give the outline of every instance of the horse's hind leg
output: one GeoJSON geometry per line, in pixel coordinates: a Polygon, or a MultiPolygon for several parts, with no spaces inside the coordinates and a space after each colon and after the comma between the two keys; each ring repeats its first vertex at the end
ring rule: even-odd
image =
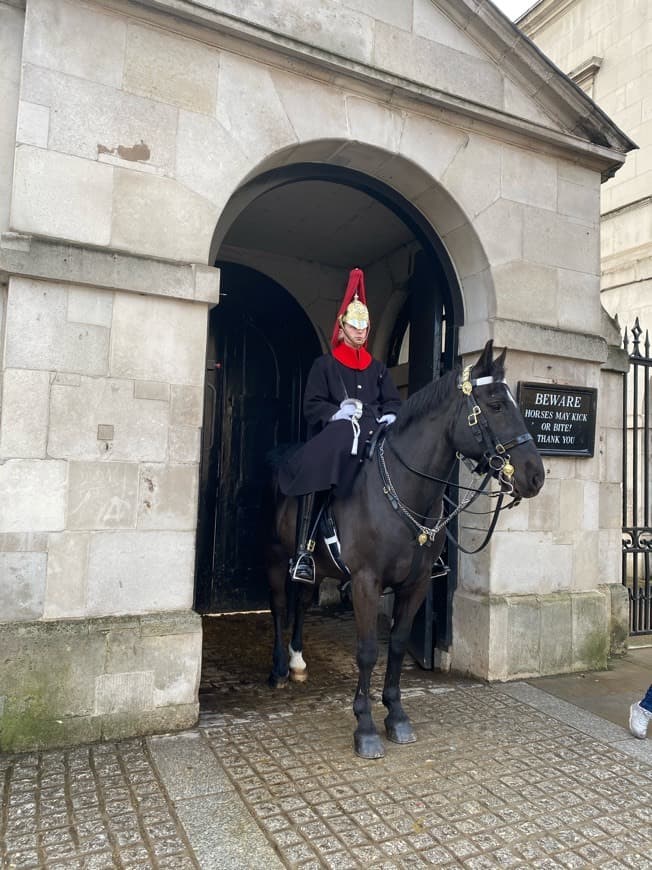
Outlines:
{"type": "Polygon", "coordinates": [[[371,759],[384,757],[385,751],[372,718],[372,708],[370,696],[370,686],[371,676],[378,657],[377,626],[377,613],[379,593],[372,581],[358,574],[352,582],[353,600],[357,632],[357,659],[359,678],[354,700],[353,708],[357,721],[357,727],[354,733],[354,750],[359,757],[371,759]]]}
{"type": "Polygon", "coordinates": [[[387,664],[382,700],[388,712],[384,722],[388,739],[395,743],[404,744],[416,742],[416,736],[409,719],[402,706],[400,687],[400,676],[414,617],[425,596],[429,579],[427,575],[419,584],[406,590],[400,587],[395,592],[395,599],[393,611],[393,625],[390,633],[387,664]]]}
{"type": "Polygon", "coordinates": [[[283,633],[285,621],[286,601],[286,590],[287,560],[282,553],[269,564],[270,603],[274,627],[274,642],[272,660],[272,669],[268,681],[271,688],[283,688],[287,685],[289,673],[288,666],[288,659],[283,640],[283,633]]]}
{"type": "Polygon", "coordinates": [[[290,679],[295,682],[306,682],[308,678],[307,666],[303,657],[303,630],[306,611],[310,604],[314,593],[314,587],[301,583],[291,583],[294,600],[294,619],[289,651],[290,658],[289,667],[290,679]]]}

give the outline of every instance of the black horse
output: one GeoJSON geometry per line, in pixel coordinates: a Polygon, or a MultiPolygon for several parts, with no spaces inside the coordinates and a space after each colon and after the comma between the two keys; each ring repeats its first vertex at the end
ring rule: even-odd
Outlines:
{"type": "MultiPolygon", "coordinates": [[[[442,516],[444,489],[459,454],[474,462],[477,470],[492,475],[517,498],[530,498],[541,490],[545,474],[541,459],[504,379],[505,351],[493,361],[492,342],[488,342],[475,366],[447,373],[410,397],[377,445],[375,459],[363,463],[348,498],[334,501],[331,509],[340,533],[342,560],[350,571],[352,599],[356,623],[359,678],[353,706],[357,722],[354,738],[355,753],[364,758],[381,758],[385,751],[371,716],[370,678],[378,656],[377,623],[379,596],[388,587],[394,591],[394,607],[382,701],[388,711],[385,721],[387,738],[400,744],[415,742],[416,736],[401,703],[400,674],[413,620],[427,592],[433,562],[442,552],[446,531],[442,516]]],[[[270,686],[282,687],[288,679],[305,680],[308,672],[302,655],[304,614],[313,597],[313,587],[293,583],[296,597],[289,663],[283,640],[289,558],[295,546],[296,499],[277,494],[274,525],[266,552],[275,638],[270,686]]],[[[323,541],[314,551],[318,579],[336,573],[323,541]]]]}

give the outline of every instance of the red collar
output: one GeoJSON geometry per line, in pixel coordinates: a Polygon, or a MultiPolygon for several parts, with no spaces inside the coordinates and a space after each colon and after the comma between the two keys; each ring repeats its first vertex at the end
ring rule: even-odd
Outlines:
{"type": "Polygon", "coordinates": [[[357,350],[341,342],[332,351],[334,358],[347,367],[356,370],[364,370],[369,367],[373,359],[370,353],[363,347],[357,350]]]}

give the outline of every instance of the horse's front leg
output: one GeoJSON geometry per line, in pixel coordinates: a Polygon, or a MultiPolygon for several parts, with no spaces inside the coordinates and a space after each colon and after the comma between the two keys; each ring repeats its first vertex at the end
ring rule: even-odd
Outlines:
{"type": "Polygon", "coordinates": [[[393,622],[389,640],[387,664],[382,700],[388,712],[384,722],[388,739],[395,743],[404,744],[416,742],[416,736],[409,719],[402,706],[401,700],[400,681],[402,666],[409,639],[414,618],[419,607],[425,598],[429,581],[429,571],[425,576],[407,589],[401,586],[396,588],[393,612],[393,622]]]}
{"type": "Polygon", "coordinates": [[[357,662],[359,673],[358,683],[354,699],[353,709],[357,720],[357,727],[354,733],[354,750],[359,757],[372,759],[384,757],[385,751],[373,721],[370,693],[371,676],[378,657],[377,624],[377,617],[379,594],[378,584],[369,576],[358,574],[352,580],[353,603],[357,633],[357,662]]]}
{"type": "Polygon", "coordinates": [[[268,559],[268,574],[270,589],[270,604],[274,628],[274,641],[272,657],[272,669],[268,681],[270,688],[283,688],[287,686],[289,673],[288,668],[288,659],[283,640],[287,602],[286,591],[287,559],[280,549],[268,559]]]}

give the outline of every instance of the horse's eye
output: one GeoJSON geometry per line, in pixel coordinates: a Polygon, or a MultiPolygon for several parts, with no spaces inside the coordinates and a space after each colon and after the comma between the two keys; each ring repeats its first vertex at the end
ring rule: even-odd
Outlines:
{"type": "Polygon", "coordinates": [[[488,407],[493,411],[498,412],[502,410],[503,406],[502,402],[496,401],[488,403],[488,407]]]}

